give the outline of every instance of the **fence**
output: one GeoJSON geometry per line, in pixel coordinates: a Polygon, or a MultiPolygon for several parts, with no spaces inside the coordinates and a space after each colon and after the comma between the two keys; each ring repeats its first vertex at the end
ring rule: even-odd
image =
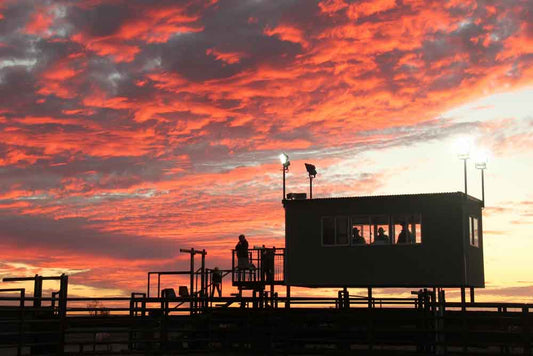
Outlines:
{"type": "Polygon", "coordinates": [[[134,293],[130,297],[104,298],[67,298],[64,310],[60,308],[56,298],[41,297],[36,307],[34,297],[28,297],[19,289],[4,292],[0,298],[0,351],[1,355],[118,353],[125,354],[208,352],[251,352],[255,350],[267,350],[262,352],[290,352],[323,353],[327,351],[363,350],[367,353],[374,352],[440,354],[531,354],[532,305],[512,303],[449,303],[424,296],[416,298],[356,298],[341,294],[336,298],[319,297],[263,298],[260,294],[256,297],[236,297],[208,298],[209,303],[197,303],[199,297],[148,297],[143,293],[134,293]]]}

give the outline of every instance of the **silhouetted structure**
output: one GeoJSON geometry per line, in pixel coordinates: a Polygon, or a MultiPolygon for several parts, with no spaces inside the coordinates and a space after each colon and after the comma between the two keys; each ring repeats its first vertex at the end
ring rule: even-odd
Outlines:
{"type": "Polygon", "coordinates": [[[482,240],[482,202],[461,192],[428,194],[335,198],[304,200],[283,200],[286,218],[285,283],[290,286],[321,287],[484,287],[484,274],[482,240]],[[389,233],[389,241],[373,244],[380,228],[389,233]],[[359,230],[360,235],[365,239],[365,244],[358,243],[349,232],[359,230]],[[406,226],[405,237],[393,238],[400,234],[402,226],[406,226]]]}

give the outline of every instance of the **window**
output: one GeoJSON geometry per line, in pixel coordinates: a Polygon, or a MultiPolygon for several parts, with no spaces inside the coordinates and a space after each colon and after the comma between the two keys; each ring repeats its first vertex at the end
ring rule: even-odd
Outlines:
{"type": "Polygon", "coordinates": [[[479,222],[478,218],[474,217],[470,216],[472,217],[469,217],[469,237],[470,245],[475,247],[479,247],[479,222]]]}
{"type": "Polygon", "coordinates": [[[335,243],[335,230],[334,217],[323,217],[322,220],[322,239],[323,245],[334,245],[335,243]]]}
{"type": "MultiPolygon", "coordinates": [[[[421,214],[396,214],[394,215],[362,215],[327,217],[322,217],[322,244],[325,246],[350,246],[383,245],[399,244],[401,245],[422,243],[421,227],[421,214]]],[[[469,241],[474,241],[473,236],[469,241]]],[[[477,226],[475,232],[477,236],[477,226]]],[[[474,234],[472,229],[471,236],[474,234]]],[[[475,239],[477,244],[478,238],[475,239]]]]}
{"type": "Polygon", "coordinates": [[[351,216],[351,246],[359,246],[369,244],[371,243],[370,231],[369,218],[368,216],[351,216]]]}
{"type": "Polygon", "coordinates": [[[344,216],[339,216],[337,217],[322,217],[322,244],[326,246],[347,245],[349,244],[349,230],[348,217],[344,216]]]}
{"type": "Polygon", "coordinates": [[[336,244],[339,245],[347,245],[349,242],[348,221],[348,217],[343,216],[341,217],[337,217],[335,218],[336,224],[336,244]]]}
{"type": "Polygon", "coordinates": [[[402,214],[392,216],[392,237],[393,243],[400,244],[418,244],[422,243],[421,228],[421,214],[402,214]]]}
{"type": "Polygon", "coordinates": [[[385,215],[370,216],[370,221],[371,225],[370,228],[372,244],[377,245],[387,245],[391,243],[389,232],[390,228],[389,227],[389,216],[385,215]]]}

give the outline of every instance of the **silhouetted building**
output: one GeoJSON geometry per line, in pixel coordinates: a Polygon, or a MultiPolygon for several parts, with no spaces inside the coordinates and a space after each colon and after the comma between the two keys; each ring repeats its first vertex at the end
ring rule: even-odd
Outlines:
{"type": "Polygon", "coordinates": [[[285,262],[285,283],[292,286],[323,287],[484,287],[484,272],[482,242],[482,201],[460,192],[448,193],[315,199],[309,200],[284,200],[286,221],[285,262]],[[365,243],[357,243],[351,233],[356,230],[365,239],[365,243]],[[381,228],[388,239],[376,239],[381,228]]]}

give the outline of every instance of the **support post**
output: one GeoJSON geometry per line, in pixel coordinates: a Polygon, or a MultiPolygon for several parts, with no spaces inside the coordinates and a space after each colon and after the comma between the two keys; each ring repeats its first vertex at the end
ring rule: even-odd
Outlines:
{"type": "Polygon", "coordinates": [[[370,286],[368,289],[368,308],[371,309],[372,307],[372,289],[370,286]]]}
{"type": "Polygon", "coordinates": [[[68,276],[64,274],[63,273],[60,277],[60,281],[59,298],[58,305],[59,313],[60,317],[66,317],[67,306],[68,286],[68,276]]]}
{"type": "Polygon", "coordinates": [[[157,286],[157,297],[160,298],[161,296],[160,286],[161,278],[161,274],[159,273],[157,273],[157,277],[158,281],[157,286]]]}
{"type": "Polygon", "coordinates": [[[475,302],[475,296],[474,287],[470,287],[470,302],[473,303],[475,302]]]}
{"type": "Polygon", "coordinates": [[[286,287],[286,300],[285,307],[286,309],[290,309],[290,298],[291,296],[290,287],[288,284],[286,287]]]}
{"type": "Polygon", "coordinates": [[[65,334],[66,325],[67,309],[68,284],[68,276],[63,273],[60,277],[60,285],[58,306],[60,321],[60,341],[58,347],[58,355],[64,354],[65,334]]]}
{"type": "Polygon", "coordinates": [[[206,299],[208,295],[207,286],[207,278],[205,278],[205,258],[206,252],[204,248],[201,253],[202,257],[201,258],[201,285],[202,291],[201,295],[202,299],[202,307],[206,307],[207,304],[206,299]]]}
{"type": "Polygon", "coordinates": [[[147,295],[149,299],[150,296],[150,292],[151,276],[151,272],[148,272],[147,285],[147,295]]]}
{"type": "Polygon", "coordinates": [[[33,306],[36,307],[41,307],[42,289],[42,284],[43,282],[42,277],[37,274],[36,274],[34,278],[34,299],[33,306]]]}
{"type": "Polygon", "coordinates": [[[194,248],[191,248],[190,253],[190,290],[189,295],[191,299],[190,302],[190,313],[193,314],[193,309],[194,305],[193,301],[194,291],[194,252],[195,254],[194,248]]]}

